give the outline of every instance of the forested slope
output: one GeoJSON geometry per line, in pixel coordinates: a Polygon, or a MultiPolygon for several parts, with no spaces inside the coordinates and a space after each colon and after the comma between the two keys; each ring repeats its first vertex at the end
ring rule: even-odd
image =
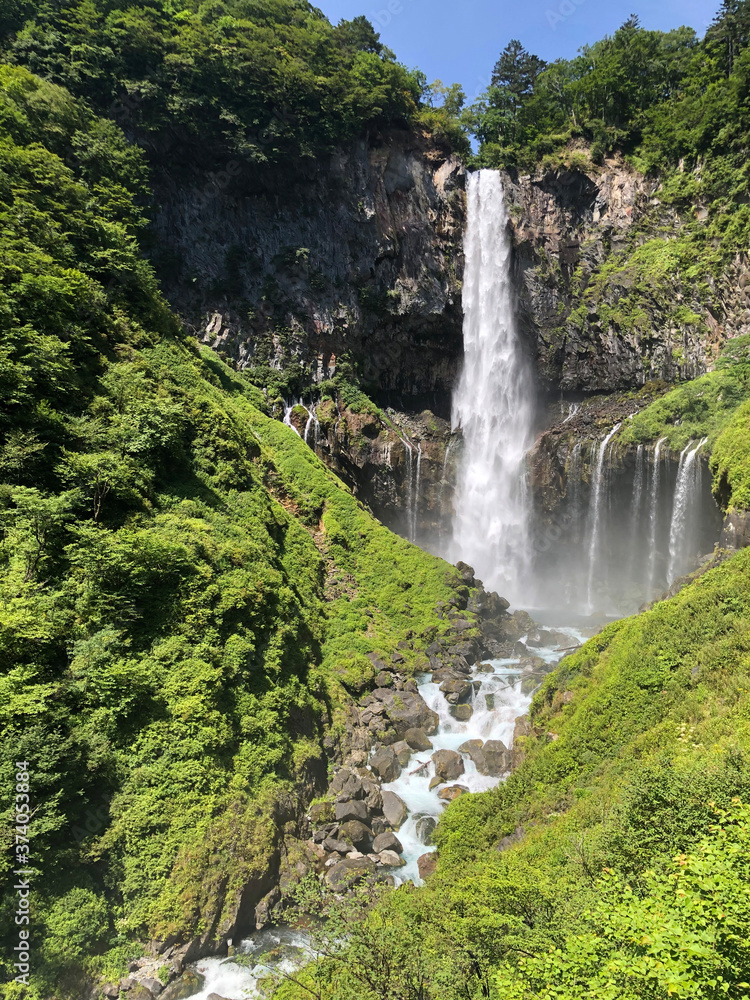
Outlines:
{"type": "MultiPolygon", "coordinates": [[[[102,120],[63,89],[7,65],[0,70],[0,200],[2,205],[1,504],[2,795],[7,810],[16,759],[32,763],[35,989],[21,995],[80,995],[82,969],[119,975],[137,940],[213,938],[239,931],[253,892],[269,881],[282,822],[293,822],[327,777],[323,740],[330,740],[349,690],[357,690],[374,672],[366,653],[390,654],[401,639],[438,627],[435,604],[453,593],[445,581],[447,566],[383,529],[290,429],[264,415],[265,397],[185,336],[160,295],[153,272],[140,256],[138,241],[147,176],[142,156],[112,123],[102,120]]],[[[4,812],[3,879],[13,864],[10,811],[4,812]]],[[[3,927],[13,928],[13,894],[3,894],[3,927]]]]}

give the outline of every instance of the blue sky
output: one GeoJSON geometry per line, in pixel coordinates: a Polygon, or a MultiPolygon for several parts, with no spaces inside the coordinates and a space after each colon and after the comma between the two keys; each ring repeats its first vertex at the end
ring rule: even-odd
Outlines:
{"type": "Polygon", "coordinates": [[[471,100],[485,88],[497,57],[511,38],[519,38],[526,48],[547,60],[573,56],[579,47],[611,33],[633,13],[638,14],[644,27],[665,31],[686,23],[703,35],[720,5],[720,0],[520,0],[461,0],[365,0],[312,0],[334,23],[363,14],[371,20],[381,35],[381,40],[392,49],[403,64],[423,70],[430,81],[438,78],[447,84],[460,81],[471,100]]]}

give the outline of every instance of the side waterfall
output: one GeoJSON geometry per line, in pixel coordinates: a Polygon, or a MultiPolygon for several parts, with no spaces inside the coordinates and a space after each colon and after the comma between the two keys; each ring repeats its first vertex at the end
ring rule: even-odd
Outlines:
{"type": "Polygon", "coordinates": [[[514,315],[514,298],[511,277],[511,245],[507,229],[508,219],[500,173],[485,169],[468,177],[468,225],[465,242],[466,268],[463,293],[465,366],[453,403],[452,425],[464,432],[464,454],[458,482],[451,556],[471,563],[489,588],[504,591],[517,603],[527,600],[524,590],[530,556],[529,515],[526,497],[524,456],[532,441],[533,427],[532,380],[524,360],[514,315]]]}
{"type": "Polygon", "coordinates": [[[677,477],[670,531],[668,572],[667,581],[670,586],[680,576],[690,569],[690,561],[688,521],[692,503],[695,497],[697,484],[696,479],[701,473],[701,464],[695,460],[708,439],[701,440],[696,446],[692,441],[681,453],[677,477]]]}
{"type": "Polygon", "coordinates": [[[654,451],[649,503],[649,555],[647,589],[647,594],[653,593],[655,588],[658,553],[657,545],[658,541],[659,508],[660,462],[662,445],[666,442],[667,438],[662,438],[657,443],[654,451]]]}
{"type": "Polygon", "coordinates": [[[617,424],[604,439],[599,448],[593,483],[591,503],[591,534],[589,548],[588,606],[590,614],[594,609],[594,583],[598,562],[597,562],[600,537],[602,513],[602,494],[604,463],[610,443],[622,424],[617,424]]]}

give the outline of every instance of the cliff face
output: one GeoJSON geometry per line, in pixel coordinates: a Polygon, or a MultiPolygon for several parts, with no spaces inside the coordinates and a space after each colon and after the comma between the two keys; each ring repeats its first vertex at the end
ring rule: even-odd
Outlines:
{"type": "Polygon", "coordinates": [[[429,406],[445,415],[462,352],[461,326],[462,237],[465,218],[464,168],[454,156],[426,134],[395,131],[360,141],[326,160],[301,161],[270,171],[251,170],[234,161],[209,178],[196,174],[194,187],[183,180],[165,181],[156,196],[161,207],[153,228],[155,251],[169,299],[199,338],[243,368],[262,365],[282,370],[299,364],[303,384],[317,383],[335,374],[343,354],[353,362],[377,401],[413,411],[429,406]]]}
{"type": "MultiPolygon", "coordinates": [[[[521,327],[535,350],[540,379],[551,390],[609,392],[641,386],[652,379],[675,381],[697,377],[710,367],[724,339],[750,330],[750,277],[746,258],[737,257],[718,279],[707,273],[692,274],[674,250],[692,222],[668,205],[658,178],[646,178],[617,158],[610,158],[600,167],[546,171],[533,176],[508,176],[506,185],[516,251],[515,262],[521,327]]],[[[698,206],[694,221],[700,224],[707,213],[698,206]]]]}

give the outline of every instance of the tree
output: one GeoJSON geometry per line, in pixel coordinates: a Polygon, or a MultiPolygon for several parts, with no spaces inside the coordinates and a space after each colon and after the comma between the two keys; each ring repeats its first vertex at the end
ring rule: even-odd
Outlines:
{"type": "Polygon", "coordinates": [[[545,62],[535,55],[530,54],[517,39],[513,39],[506,47],[493,69],[491,85],[506,94],[513,117],[517,116],[518,111],[523,104],[532,94],[537,78],[546,66],[545,62]]]}
{"type": "Polygon", "coordinates": [[[724,70],[727,76],[731,75],[736,60],[739,54],[750,42],[750,3],[746,0],[723,0],[721,7],[707,33],[706,39],[707,43],[712,44],[720,50],[724,70]]]}

